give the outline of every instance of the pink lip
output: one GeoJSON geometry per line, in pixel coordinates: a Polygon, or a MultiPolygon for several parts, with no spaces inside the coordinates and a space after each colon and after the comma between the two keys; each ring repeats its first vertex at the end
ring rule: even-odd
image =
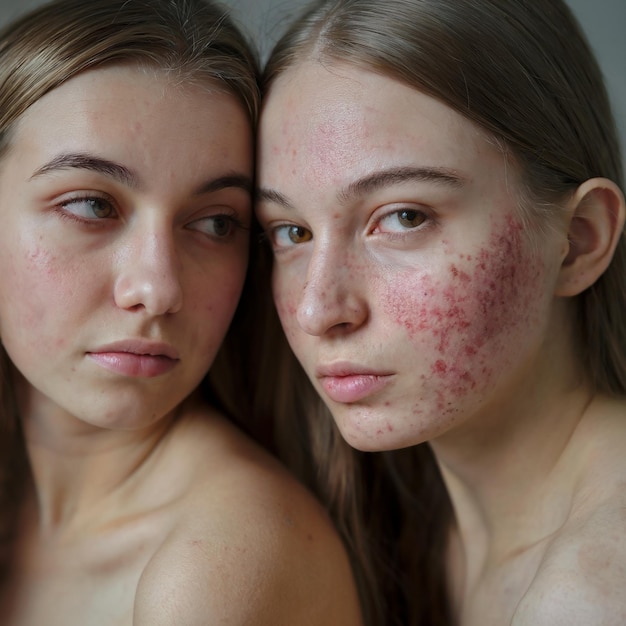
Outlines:
{"type": "Polygon", "coordinates": [[[349,364],[337,364],[332,366],[319,368],[316,373],[320,383],[326,394],[332,401],[340,403],[354,403],[362,400],[379,392],[391,382],[393,374],[385,372],[377,372],[349,364]]]}
{"type": "Polygon", "coordinates": [[[124,376],[149,378],[162,375],[172,370],[179,361],[178,352],[170,345],[160,342],[152,342],[144,340],[128,340],[104,345],[86,354],[103,368],[124,376]]]}

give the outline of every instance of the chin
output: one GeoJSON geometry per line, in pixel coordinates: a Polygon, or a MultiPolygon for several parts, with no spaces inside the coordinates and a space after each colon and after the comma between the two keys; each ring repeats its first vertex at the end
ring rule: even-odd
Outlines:
{"type": "Polygon", "coordinates": [[[389,429],[373,428],[371,432],[363,429],[356,430],[351,427],[339,427],[341,433],[345,441],[352,447],[363,452],[379,452],[396,450],[414,446],[424,441],[418,438],[404,436],[389,429]]]}

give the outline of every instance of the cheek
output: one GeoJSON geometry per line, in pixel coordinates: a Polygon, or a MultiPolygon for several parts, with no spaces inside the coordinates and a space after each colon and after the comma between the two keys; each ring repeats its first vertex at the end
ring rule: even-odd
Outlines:
{"type": "Polygon", "coordinates": [[[193,303],[192,308],[196,311],[215,314],[221,317],[232,315],[241,296],[246,276],[247,263],[243,257],[235,257],[212,263],[209,271],[203,271],[192,274],[192,278],[185,281],[184,286],[185,292],[184,297],[193,303]]]}
{"type": "Polygon", "coordinates": [[[297,305],[299,296],[302,286],[296,281],[290,280],[282,275],[283,274],[275,269],[272,278],[272,288],[273,296],[277,312],[282,325],[285,332],[290,341],[299,334],[295,332],[297,327],[297,305]]]}
{"type": "Polygon", "coordinates": [[[513,355],[518,355],[531,340],[528,331],[539,328],[545,311],[545,270],[541,261],[533,256],[523,242],[520,225],[510,219],[506,224],[494,230],[487,245],[470,255],[446,251],[448,257],[442,273],[411,276],[405,273],[389,285],[385,298],[385,313],[409,336],[413,351],[419,355],[422,378],[438,381],[445,384],[447,395],[459,397],[480,386],[484,388],[502,368],[509,366],[513,355]]]}
{"type": "Polygon", "coordinates": [[[220,343],[225,335],[233,317],[240,299],[245,280],[247,265],[244,250],[239,257],[234,256],[230,259],[219,264],[214,263],[209,274],[205,272],[197,273],[187,280],[184,287],[183,301],[187,303],[186,308],[192,321],[186,325],[194,334],[193,341],[211,344],[220,343]]]}
{"type": "Polygon", "coordinates": [[[3,265],[5,276],[1,295],[3,302],[8,309],[15,309],[15,315],[27,326],[39,325],[48,317],[55,301],[64,302],[67,307],[75,290],[76,271],[72,266],[61,262],[55,254],[38,246],[12,253],[3,265]]]}
{"type": "Polygon", "coordinates": [[[31,345],[40,358],[53,353],[64,346],[75,330],[74,320],[84,301],[88,300],[88,290],[93,289],[95,276],[89,267],[70,258],[65,259],[37,244],[10,251],[2,256],[3,277],[0,281],[0,330],[3,342],[9,352],[26,349],[31,345]]]}

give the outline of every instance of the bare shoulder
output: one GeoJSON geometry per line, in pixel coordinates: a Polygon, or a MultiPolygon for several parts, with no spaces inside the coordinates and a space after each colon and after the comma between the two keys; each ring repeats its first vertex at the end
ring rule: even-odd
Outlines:
{"type": "Polygon", "coordinates": [[[568,521],[551,541],[531,586],[518,607],[511,626],[620,626],[626,623],[626,493],[626,410],[620,402],[606,404],[609,411],[604,411],[595,432],[589,432],[589,444],[582,452],[587,467],[568,521]]]}
{"type": "Polygon", "coordinates": [[[227,422],[211,417],[205,421],[191,420],[189,426],[181,430],[176,447],[193,473],[187,489],[178,504],[178,517],[172,529],[143,572],[137,591],[134,626],[233,624],[269,626],[293,625],[359,626],[361,621],[356,590],[347,556],[340,539],[320,504],[274,459],[227,422]]]}

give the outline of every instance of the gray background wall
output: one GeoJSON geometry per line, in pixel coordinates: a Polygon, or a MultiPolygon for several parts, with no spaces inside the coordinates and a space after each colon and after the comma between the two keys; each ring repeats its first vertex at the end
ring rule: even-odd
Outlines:
{"type": "MultiPolygon", "coordinates": [[[[567,0],[582,24],[602,66],[612,99],[614,110],[621,136],[626,160],[626,0],[567,0]]],[[[236,19],[246,28],[256,41],[264,58],[269,49],[284,27],[302,8],[308,0],[221,0],[225,4],[230,6],[236,19]]],[[[4,23],[28,9],[43,3],[43,0],[0,0],[0,24],[4,23]]]]}

